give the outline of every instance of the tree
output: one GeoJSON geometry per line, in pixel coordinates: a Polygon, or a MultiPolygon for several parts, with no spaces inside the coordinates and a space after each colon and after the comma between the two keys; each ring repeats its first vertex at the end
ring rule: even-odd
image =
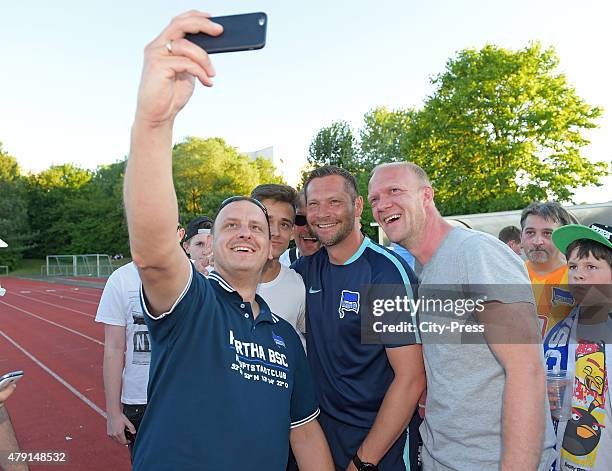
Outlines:
{"type": "Polygon", "coordinates": [[[319,130],[310,145],[307,161],[314,168],[326,165],[335,165],[346,169],[351,172],[357,172],[361,170],[361,165],[358,155],[356,140],[353,135],[350,125],[345,121],[337,121],[332,123],[329,127],[325,127],[319,130]]]}
{"type": "Polygon", "coordinates": [[[0,238],[8,243],[8,247],[0,250],[0,265],[7,265],[12,270],[18,265],[23,256],[24,251],[31,247],[33,235],[28,222],[27,204],[24,187],[17,160],[4,151],[0,141],[0,238]]]}
{"type": "Polygon", "coordinates": [[[366,113],[363,119],[363,126],[360,130],[360,151],[363,164],[368,173],[378,164],[402,160],[402,140],[409,130],[416,113],[413,109],[407,109],[389,110],[384,107],[378,107],[366,113]]]}
{"type": "Polygon", "coordinates": [[[203,139],[195,137],[189,137],[173,147],[173,165],[174,179],[181,220],[186,221],[203,214],[214,216],[219,205],[225,198],[235,195],[248,195],[254,187],[261,183],[282,183],[282,179],[275,175],[272,163],[261,157],[253,160],[225,143],[224,139],[218,138],[203,139]]]}
{"type": "Polygon", "coordinates": [[[80,223],[90,210],[90,206],[96,203],[88,198],[82,198],[84,189],[94,176],[94,172],[71,164],[53,165],[40,173],[27,176],[27,190],[29,219],[32,227],[38,234],[36,241],[36,247],[26,253],[29,257],[38,258],[51,254],[70,253],[73,238],[79,235],[80,223]]]}
{"type": "Polygon", "coordinates": [[[522,50],[512,51],[489,45],[480,50],[466,49],[448,61],[445,72],[431,80],[436,89],[426,101],[423,109],[414,118],[400,145],[404,157],[422,166],[434,182],[438,204],[444,214],[475,213],[522,208],[533,200],[553,199],[562,202],[571,200],[574,188],[599,184],[600,177],[607,174],[607,164],[603,162],[592,163],[580,156],[580,149],[590,142],[584,137],[584,130],[596,127],[595,122],[603,110],[587,104],[579,97],[564,75],[556,71],[559,61],[553,49],[544,50],[537,42],[522,50]]]}

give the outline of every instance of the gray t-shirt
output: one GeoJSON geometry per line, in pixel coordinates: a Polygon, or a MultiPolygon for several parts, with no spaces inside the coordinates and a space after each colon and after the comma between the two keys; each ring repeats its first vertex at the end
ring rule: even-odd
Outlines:
{"type": "MultiPolygon", "coordinates": [[[[461,344],[462,335],[441,337],[439,333],[421,331],[428,390],[425,420],[421,426],[421,434],[424,442],[423,455],[424,470],[489,471],[499,469],[502,451],[502,413],[505,372],[486,342],[482,333],[470,333],[469,344],[461,344]]],[[[504,303],[527,302],[535,304],[527,272],[521,260],[504,244],[488,234],[457,227],[452,229],[423,269],[419,296],[425,299],[441,297],[440,293],[448,290],[464,294],[464,298],[474,298],[474,291],[489,302],[494,300],[504,303]]],[[[429,306],[427,310],[419,311],[419,326],[424,322],[442,323],[449,322],[469,323],[469,314],[436,312],[435,306],[429,306]]],[[[554,459],[553,450],[555,439],[551,421],[547,420],[544,448],[539,470],[543,471],[549,468],[554,459]]]]}

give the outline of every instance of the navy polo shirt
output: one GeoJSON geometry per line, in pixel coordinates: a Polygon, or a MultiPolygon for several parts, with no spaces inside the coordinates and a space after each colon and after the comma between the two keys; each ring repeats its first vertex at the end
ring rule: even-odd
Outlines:
{"type": "Polygon", "coordinates": [[[319,411],[309,370],[301,341],[291,325],[272,313],[261,297],[255,297],[261,311],[255,320],[249,302],[244,302],[239,294],[214,271],[207,280],[192,267],[189,283],[171,310],[157,318],[149,315],[143,293],[141,298],[151,339],[151,359],[148,389],[148,405],[135,442],[134,470],[284,470],[287,462],[290,429],[315,419],[319,411]]]}
{"type": "MultiPolygon", "coordinates": [[[[412,270],[402,258],[366,237],[356,253],[342,265],[332,264],[324,247],[312,256],[299,258],[292,266],[303,277],[307,292],[306,306],[308,359],[316,386],[317,396],[322,411],[338,420],[356,427],[371,428],[394,374],[387,357],[385,348],[401,345],[361,344],[361,313],[366,308],[367,286],[380,284],[399,286],[403,296],[413,297],[412,284],[416,285],[417,279],[412,270]]],[[[416,335],[407,333],[402,338],[402,346],[418,343],[416,335]]]]}

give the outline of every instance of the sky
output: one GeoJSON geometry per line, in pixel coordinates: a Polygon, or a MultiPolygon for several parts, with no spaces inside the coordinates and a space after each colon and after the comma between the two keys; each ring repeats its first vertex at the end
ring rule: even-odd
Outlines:
{"type": "MultiPolygon", "coordinates": [[[[425,98],[434,91],[429,80],[444,70],[445,62],[463,48],[479,48],[487,44],[514,49],[525,48],[531,40],[554,47],[560,59],[560,69],[587,103],[605,108],[598,128],[587,133],[592,142],[582,153],[591,160],[612,161],[612,66],[610,62],[612,3],[607,0],[518,0],[508,1],[474,0],[375,0],[290,2],[281,0],[241,1],[144,0],[91,2],[60,0],[54,2],[27,1],[3,2],[0,19],[0,136],[4,150],[16,157],[23,171],[39,171],[52,165],[70,162],[91,169],[123,159],[127,154],[145,45],[165,27],[172,17],[192,8],[222,15],[261,11],[268,13],[267,44],[263,50],[211,56],[217,73],[212,90],[199,86],[175,123],[175,143],[188,136],[224,138],[228,144],[246,152],[274,145],[274,153],[286,162],[282,172],[289,183],[295,183],[307,156],[309,143],[320,128],[338,120],[348,120],[356,131],[361,127],[363,114],[379,105],[390,108],[421,107],[425,98]]],[[[575,203],[611,201],[612,177],[607,177],[603,188],[578,191],[575,203]]]]}

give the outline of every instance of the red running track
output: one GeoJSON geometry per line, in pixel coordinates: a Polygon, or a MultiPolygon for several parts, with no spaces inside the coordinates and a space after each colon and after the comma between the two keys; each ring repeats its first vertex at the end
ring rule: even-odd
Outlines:
{"type": "Polygon", "coordinates": [[[67,464],[30,464],[30,470],[64,469],[69,470],[130,470],[130,462],[127,448],[116,443],[106,436],[105,406],[102,373],[104,331],[103,326],[94,322],[96,307],[102,289],[81,287],[2,277],[0,282],[7,292],[0,300],[0,375],[13,370],[24,370],[25,374],[18,384],[17,389],[6,404],[10,414],[22,451],[58,451],[67,453],[67,464]]]}

